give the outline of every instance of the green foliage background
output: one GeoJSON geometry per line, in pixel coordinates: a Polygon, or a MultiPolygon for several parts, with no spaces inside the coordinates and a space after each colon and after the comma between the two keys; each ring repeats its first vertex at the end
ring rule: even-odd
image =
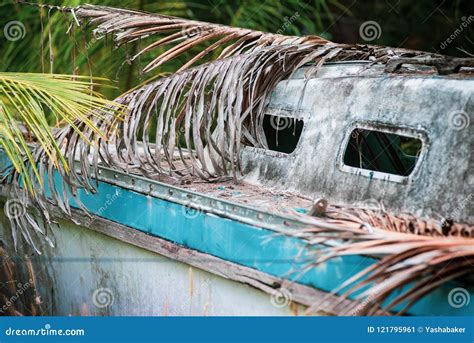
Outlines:
{"type": "MultiPolygon", "coordinates": [[[[63,6],[74,6],[84,3],[89,3],[142,10],[193,19],[272,32],[280,31],[284,34],[293,35],[317,34],[341,43],[365,43],[358,34],[361,23],[370,20],[376,21],[381,27],[381,37],[369,43],[437,52],[457,56],[467,56],[474,53],[474,21],[443,50],[441,46],[469,15],[474,15],[474,0],[437,1],[427,0],[308,0],[304,1],[294,0],[283,1],[271,0],[218,0],[188,1],[166,0],[159,1],[141,0],[90,0],[86,1],[76,0],[58,1],[50,0],[37,2],[63,6]]],[[[53,72],[58,73],[88,75],[91,71],[94,76],[109,78],[118,88],[104,91],[109,99],[155,75],[176,70],[176,64],[169,62],[151,75],[142,75],[140,70],[154,54],[145,55],[132,63],[128,59],[144,42],[116,49],[110,39],[95,40],[89,27],[65,34],[73,16],[54,11],[42,10],[42,21],[39,8],[4,0],[0,5],[0,70],[22,72],[49,72],[49,27],[51,32],[54,63],[53,72]],[[3,34],[3,29],[9,21],[20,21],[26,28],[25,36],[17,41],[8,41],[3,34]],[[43,21],[44,30],[40,29],[43,21]]],[[[189,57],[185,56],[180,57],[181,62],[189,57]]]]}

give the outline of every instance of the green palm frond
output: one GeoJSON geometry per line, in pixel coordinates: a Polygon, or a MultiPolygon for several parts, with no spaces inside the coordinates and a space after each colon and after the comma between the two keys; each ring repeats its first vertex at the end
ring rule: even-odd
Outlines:
{"type": "Polygon", "coordinates": [[[34,193],[36,185],[43,190],[43,179],[39,173],[36,160],[24,134],[25,130],[34,139],[44,152],[45,156],[56,169],[62,168],[67,174],[71,167],[67,162],[58,144],[46,119],[46,114],[55,118],[55,122],[67,124],[74,131],[88,144],[93,144],[89,137],[85,136],[82,132],[85,127],[98,137],[106,138],[94,123],[94,119],[99,120],[104,118],[104,114],[110,112],[110,108],[115,107],[114,103],[101,97],[99,93],[91,89],[105,80],[96,78],[91,81],[89,77],[46,74],[36,74],[8,73],[0,72],[0,144],[12,162],[12,167],[18,172],[23,183],[30,192],[34,193]]]}

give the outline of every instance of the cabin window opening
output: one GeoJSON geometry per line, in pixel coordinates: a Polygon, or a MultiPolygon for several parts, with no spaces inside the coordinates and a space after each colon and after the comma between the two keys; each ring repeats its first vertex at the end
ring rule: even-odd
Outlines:
{"type": "Polygon", "coordinates": [[[280,116],[265,114],[263,120],[263,129],[269,150],[290,154],[295,150],[300,139],[304,124],[303,120],[292,117],[280,116]]]}
{"type": "Polygon", "coordinates": [[[406,177],[410,175],[414,168],[418,160],[422,146],[422,141],[418,138],[386,132],[356,128],[351,133],[345,151],[343,159],[343,163],[348,166],[373,171],[397,175],[406,177]]]}

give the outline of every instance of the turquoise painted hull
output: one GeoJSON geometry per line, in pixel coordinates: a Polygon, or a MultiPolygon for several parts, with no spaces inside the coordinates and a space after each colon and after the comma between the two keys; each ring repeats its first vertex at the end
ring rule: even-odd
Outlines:
{"type": "MultiPolygon", "coordinates": [[[[302,252],[305,246],[304,242],[296,238],[276,234],[274,231],[254,226],[201,211],[193,212],[189,207],[158,198],[145,195],[100,181],[97,195],[88,195],[83,192],[79,195],[81,200],[92,213],[100,213],[101,217],[162,238],[216,257],[262,271],[268,274],[293,280],[299,283],[327,291],[333,290],[350,277],[377,261],[373,258],[362,256],[348,256],[332,260],[323,265],[302,273],[309,262],[302,252]],[[120,200],[114,201],[104,209],[103,204],[117,193],[121,193],[120,200]]],[[[453,308],[448,302],[448,291],[459,285],[447,284],[429,294],[412,307],[409,313],[413,315],[472,315],[474,311],[474,302],[463,308],[453,308]]],[[[469,294],[474,295],[472,287],[469,294]]]]}
{"type": "MultiPolygon", "coordinates": [[[[323,265],[317,267],[306,269],[311,261],[305,254],[305,243],[297,238],[277,234],[274,230],[251,224],[244,217],[240,219],[220,214],[216,207],[215,213],[208,209],[199,211],[200,205],[189,200],[186,204],[169,201],[169,194],[181,191],[168,185],[138,177],[123,175],[122,185],[115,184],[119,173],[104,169],[109,176],[102,174],[96,195],[79,191],[78,197],[92,214],[146,233],[173,242],[182,246],[275,276],[284,278],[328,292],[334,289],[353,275],[376,262],[374,258],[363,256],[350,256],[334,259],[323,265]],[[123,186],[128,184],[127,177],[158,188],[151,196],[123,186]],[[168,194],[160,192],[160,188],[169,190],[168,194]]],[[[448,301],[448,294],[457,284],[452,283],[444,285],[423,298],[410,309],[409,314],[416,315],[440,315],[455,316],[472,315],[474,311],[474,302],[460,308],[453,308],[448,301]]],[[[218,199],[208,199],[211,203],[224,203],[218,199]]],[[[474,290],[471,286],[469,293],[474,296],[474,290]]],[[[192,199],[189,193],[183,195],[192,199]]],[[[277,220],[270,216],[268,220],[277,220]]]]}

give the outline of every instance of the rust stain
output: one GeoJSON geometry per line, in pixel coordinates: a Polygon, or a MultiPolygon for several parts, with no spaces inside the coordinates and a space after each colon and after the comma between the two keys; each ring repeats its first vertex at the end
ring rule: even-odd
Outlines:
{"type": "Polygon", "coordinates": [[[189,269],[189,297],[192,298],[193,294],[193,269],[191,266],[189,269]]]}
{"type": "Polygon", "coordinates": [[[292,315],[296,316],[300,315],[298,313],[298,305],[296,303],[292,302],[290,302],[289,307],[292,314],[292,315]]]}
{"type": "Polygon", "coordinates": [[[81,312],[81,316],[88,316],[90,315],[89,312],[88,306],[85,302],[84,304],[83,302],[81,312]]]}
{"type": "Polygon", "coordinates": [[[163,309],[162,314],[164,316],[168,316],[169,314],[169,305],[167,301],[165,301],[163,305],[163,309]]]}

